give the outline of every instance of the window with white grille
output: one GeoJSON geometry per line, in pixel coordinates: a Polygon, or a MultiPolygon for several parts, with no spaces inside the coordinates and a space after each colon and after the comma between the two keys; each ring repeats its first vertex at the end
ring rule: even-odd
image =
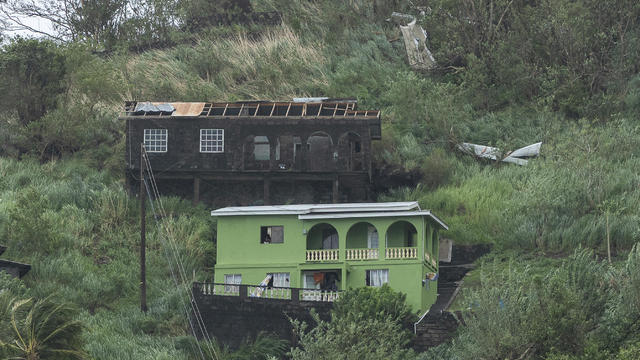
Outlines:
{"type": "Polygon", "coordinates": [[[224,129],[200,129],[200,152],[205,153],[220,153],[224,152],[224,129]]]}
{"type": "Polygon", "coordinates": [[[167,152],[167,142],[168,134],[167,129],[144,129],[144,145],[147,152],[167,152]]]}

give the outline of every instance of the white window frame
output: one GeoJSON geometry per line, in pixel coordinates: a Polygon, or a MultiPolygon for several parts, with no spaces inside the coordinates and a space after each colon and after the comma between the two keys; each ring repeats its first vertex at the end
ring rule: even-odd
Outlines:
{"type": "Polygon", "coordinates": [[[224,153],[224,129],[200,129],[200,153],[224,153]]]}
{"type": "Polygon", "coordinates": [[[229,284],[234,285],[240,285],[242,282],[242,274],[224,274],[224,281],[225,285],[224,289],[225,293],[239,293],[239,287],[237,286],[229,286],[229,284]]]}
{"type": "Polygon", "coordinates": [[[369,284],[365,284],[373,287],[380,287],[384,284],[389,282],[389,269],[372,269],[370,270],[366,270],[369,280],[369,284]]]}
{"type": "Polygon", "coordinates": [[[275,287],[286,288],[290,288],[290,273],[288,272],[278,272],[276,273],[269,273],[266,275],[271,275],[273,279],[273,286],[275,287]]]}
{"type": "Polygon", "coordinates": [[[144,147],[147,152],[162,153],[166,153],[168,150],[168,129],[161,129],[155,128],[153,129],[144,129],[143,140],[144,147]]]}

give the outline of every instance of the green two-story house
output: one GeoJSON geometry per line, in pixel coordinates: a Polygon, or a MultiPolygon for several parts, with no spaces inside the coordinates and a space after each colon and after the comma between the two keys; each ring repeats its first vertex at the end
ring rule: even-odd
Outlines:
{"type": "Polygon", "coordinates": [[[262,296],[265,290],[286,292],[288,288],[300,288],[301,300],[333,300],[340,290],[365,286],[380,286],[385,283],[407,295],[407,301],[415,310],[426,311],[435,302],[437,295],[438,253],[439,231],[448,229],[445,223],[429,211],[421,210],[417,202],[391,202],[387,203],[369,203],[228,207],[212,211],[212,216],[217,217],[217,264],[215,268],[215,283],[225,284],[223,292],[237,292],[238,284],[263,285],[251,288],[249,296],[262,296]]]}

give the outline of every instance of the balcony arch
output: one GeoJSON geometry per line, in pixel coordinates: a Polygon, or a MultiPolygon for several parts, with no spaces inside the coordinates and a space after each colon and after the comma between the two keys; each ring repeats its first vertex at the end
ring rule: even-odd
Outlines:
{"type": "Polygon", "coordinates": [[[332,225],[325,223],[321,223],[313,226],[307,233],[307,242],[306,261],[330,261],[339,259],[338,253],[339,251],[339,238],[337,230],[332,225]]]}
{"type": "Polygon", "coordinates": [[[333,162],[333,141],[331,137],[328,133],[322,131],[318,131],[311,134],[308,138],[306,143],[307,149],[308,170],[325,171],[334,169],[333,162]]]}
{"type": "Polygon", "coordinates": [[[364,167],[364,153],[362,150],[362,142],[361,137],[357,132],[349,131],[340,136],[337,147],[338,159],[341,169],[349,171],[362,171],[364,167]]]}
{"type": "Polygon", "coordinates": [[[376,227],[370,223],[366,222],[359,222],[352,225],[346,235],[346,260],[371,260],[378,259],[379,236],[376,227]]]}
{"type": "Polygon", "coordinates": [[[386,245],[385,256],[388,259],[417,259],[417,231],[415,226],[407,221],[401,220],[393,223],[387,230],[385,238],[386,245]]]}

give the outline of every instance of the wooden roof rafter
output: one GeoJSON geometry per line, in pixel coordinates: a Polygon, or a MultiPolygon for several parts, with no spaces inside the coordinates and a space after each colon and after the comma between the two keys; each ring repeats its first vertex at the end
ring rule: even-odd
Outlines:
{"type": "MultiPolygon", "coordinates": [[[[239,117],[243,116],[250,117],[354,117],[379,118],[380,114],[380,110],[356,110],[356,103],[347,101],[341,102],[337,101],[309,102],[264,102],[256,101],[253,102],[198,103],[203,109],[186,116],[221,117],[239,117]]],[[[174,114],[158,112],[135,112],[138,102],[134,101],[126,101],[124,109],[124,116],[151,116],[155,117],[162,116],[178,116],[174,114]]],[[[162,103],[171,105],[176,104],[183,106],[190,103],[162,103]]]]}

